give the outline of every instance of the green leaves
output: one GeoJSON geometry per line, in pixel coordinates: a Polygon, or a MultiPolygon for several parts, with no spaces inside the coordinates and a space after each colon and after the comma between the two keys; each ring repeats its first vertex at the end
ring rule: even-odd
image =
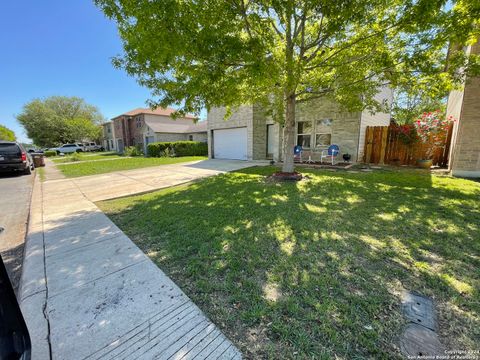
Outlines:
{"type": "Polygon", "coordinates": [[[25,129],[28,137],[32,139],[34,143],[40,146],[52,146],[70,142],[79,141],[86,139],[97,139],[101,133],[100,124],[104,119],[98,109],[94,106],[87,104],[82,98],[72,97],[53,96],[42,100],[36,99],[24,105],[21,113],[16,118],[25,129]]]}
{"type": "Polygon", "coordinates": [[[15,133],[7,127],[0,124],[0,140],[11,141],[15,141],[16,139],[15,133]]]}
{"type": "MultiPolygon", "coordinates": [[[[277,111],[287,92],[294,93],[297,100],[304,101],[325,96],[335,99],[351,110],[380,106],[374,100],[377,87],[387,84],[394,87],[409,83],[413,89],[424,87],[426,82],[435,82],[449,88],[460,81],[455,70],[461,65],[469,69],[470,61],[451,62],[450,69],[445,66],[447,44],[451,41],[462,43],[472,40],[478,32],[479,7],[472,1],[457,1],[453,7],[447,7],[444,0],[420,0],[415,2],[402,0],[308,1],[235,0],[229,1],[201,0],[136,1],[124,0],[95,0],[96,4],[117,23],[124,46],[124,55],[115,59],[114,64],[136,77],[141,84],[152,89],[152,106],[159,105],[180,104],[183,111],[198,113],[203,107],[222,106],[234,107],[246,103],[263,103],[269,105],[269,113],[277,111]]],[[[460,49],[452,52],[453,59],[461,53],[460,49]]]]}

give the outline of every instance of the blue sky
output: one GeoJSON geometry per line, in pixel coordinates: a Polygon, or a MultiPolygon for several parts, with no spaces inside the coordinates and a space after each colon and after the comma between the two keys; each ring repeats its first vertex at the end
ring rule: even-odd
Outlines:
{"type": "Polygon", "coordinates": [[[103,115],[109,118],[137,107],[146,107],[145,102],[150,96],[149,90],[139,86],[136,81],[121,70],[113,69],[110,58],[121,53],[121,43],[114,23],[107,19],[91,0],[19,0],[9,1],[0,1],[0,123],[14,130],[20,141],[26,141],[26,135],[14,116],[21,112],[23,104],[35,98],[41,98],[53,95],[78,96],[84,98],[88,103],[98,106],[103,115]]]}

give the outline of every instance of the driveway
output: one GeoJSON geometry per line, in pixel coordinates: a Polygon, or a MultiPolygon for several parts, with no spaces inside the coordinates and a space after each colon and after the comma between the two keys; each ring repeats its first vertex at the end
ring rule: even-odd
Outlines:
{"type": "Polygon", "coordinates": [[[58,180],[59,184],[67,182],[75,184],[87,199],[94,202],[141,193],[172,186],[202,178],[230,171],[236,170],[261,164],[263,165],[267,162],[231,160],[221,160],[212,159],[199,161],[143,168],[75,178],[58,180]]]}
{"type": "Polygon", "coordinates": [[[15,292],[17,292],[21,273],[25,235],[34,175],[0,174],[0,197],[1,201],[0,212],[0,227],[5,228],[4,232],[0,236],[0,252],[4,262],[15,292]]]}

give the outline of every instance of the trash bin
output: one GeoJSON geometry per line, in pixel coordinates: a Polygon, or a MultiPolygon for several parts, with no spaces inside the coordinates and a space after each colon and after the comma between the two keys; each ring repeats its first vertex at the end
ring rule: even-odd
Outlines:
{"type": "Polygon", "coordinates": [[[45,166],[44,155],[39,153],[34,153],[32,154],[31,154],[34,164],[35,168],[42,167],[44,167],[45,166]]]}

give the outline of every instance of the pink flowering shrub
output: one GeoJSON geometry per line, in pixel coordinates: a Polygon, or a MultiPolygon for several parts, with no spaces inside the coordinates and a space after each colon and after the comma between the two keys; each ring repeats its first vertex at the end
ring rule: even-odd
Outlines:
{"type": "Polygon", "coordinates": [[[416,142],[418,138],[417,136],[416,127],[412,124],[404,124],[402,125],[394,125],[393,129],[399,136],[399,138],[403,143],[407,145],[412,144],[416,142]]]}
{"type": "Polygon", "coordinates": [[[424,113],[417,119],[415,120],[414,125],[417,137],[423,144],[430,144],[426,154],[426,159],[431,159],[438,148],[444,146],[450,124],[456,120],[451,115],[446,119],[440,110],[437,110],[432,112],[424,113]]]}

